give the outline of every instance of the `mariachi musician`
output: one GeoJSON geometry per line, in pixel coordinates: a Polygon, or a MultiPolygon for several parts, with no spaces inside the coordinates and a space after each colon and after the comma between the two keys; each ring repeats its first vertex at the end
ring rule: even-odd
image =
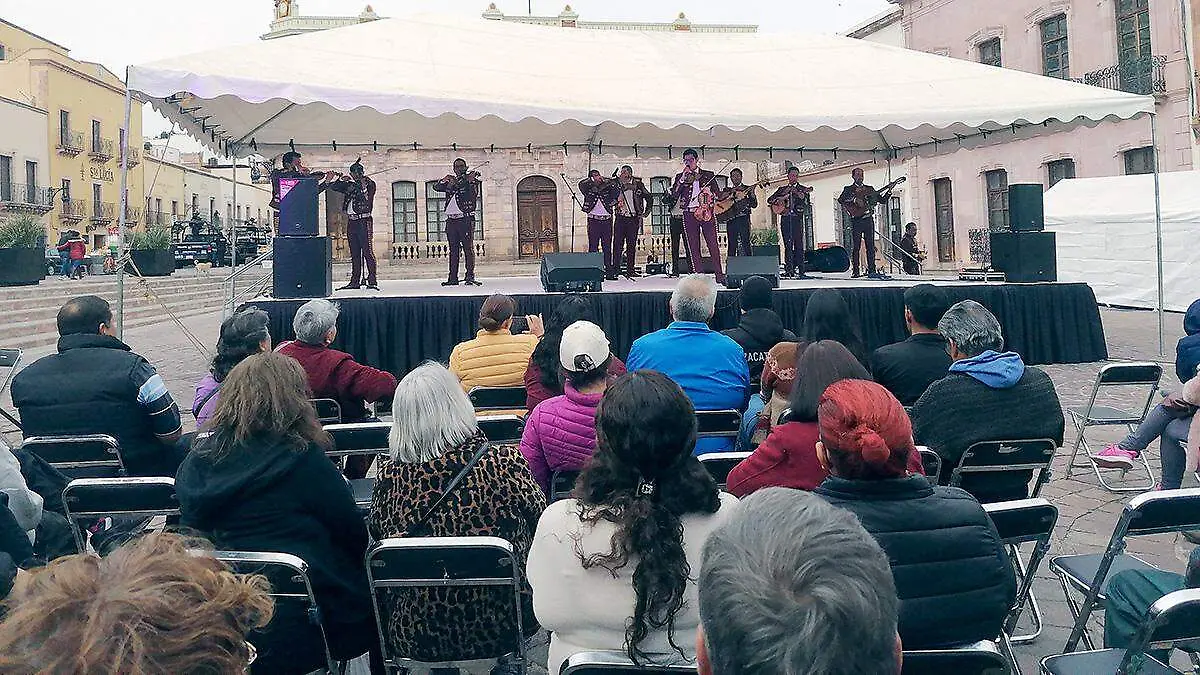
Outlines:
{"type": "Polygon", "coordinates": [[[478,171],[468,171],[466,160],[459,158],[453,162],[453,174],[448,175],[433,184],[433,189],[446,195],[445,215],[446,219],[446,234],[450,249],[448,280],[442,286],[455,286],[459,284],[459,254],[461,250],[465,261],[466,271],[464,284],[476,286],[483,285],[475,278],[475,254],[474,247],[475,213],[479,191],[480,175],[478,171]]]}
{"type": "Polygon", "coordinates": [[[690,148],[684,152],[684,169],[675,176],[671,192],[683,210],[684,230],[693,272],[700,272],[700,237],[702,232],[713,261],[714,271],[717,283],[724,284],[725,278],[717,241],[717,227],[714,210],[718,187],[715,182],[715,173],[699,168],[698,152],[690,148]]]}
{"type": "Polygon", "coordinates": [[[350,176],[343,176],[328,185],[329,189],[341,193],[343,197],[343,211],[347,216],[347,236],[352,265],[351,278],[348,284],[338,290],[357,289],[362,285],[362,276],[364,264],[366,269],[365,286],[370,289],[379,290],[377,282],[377,264],[373,249],[373,206],[376,190],[376,183],[365,174],[360,158],[349,167],[350,176]]]}
{"type": "Polygon", "coordinates": [[[846,186],[837,200],[851,220],[852,246],[850,252],[853,272],[852,276],[856,278],[861,276],[858,255],[860,240],[865,240],[868,278],[877,279],[889,278],[877,272],[876,265],[876,249],[873,214],[876,205],[885,202],[890,196],[891,189],[901,181],[895,181],[879,191],[863,182],[864,174],[862,168],[853,168],[852,173],[852,184],[846,186]]]}
{"type": "Polygon", "coordinates": [[[618,198],[615,217],[612,265],[608,271],[609,275],[615,277],[619,268],[623,249],[625,261],[625,276],[629,278],[636,276],[635,266],[637,240],[642,228],[643,219],[649,214],[652,196],[641,178],[633,175],[633,169],[627,164],[620,168],[618,179],[618,198]]]}
{"type": "Polygon", "coordinates": [[[784,251],[784,277],[806,278],[805,271],[805,230],[804,225],[806,210],[811,206],[810,199],[811,188],[800,184],[799,179],[800,173],[798,167],[792,166],[787,171],[787,183],[776,190],[768,200],[774,211],[780,218],[780,228],[784,251]]]}
{"type": "Polygon", "coordinates": [[[327,188],[329,183],[335,175],[332,171],[323,173],[311,171],[302,165],[300,152],[290,151],[282,155],[282,168],[272,172],[272,196],[268,206],[278,212],[280,205],[281,197],[279,179],[291,179],[307,177],[321,177],[318,191],[322,191],[327,188]]]}
{"type": "Polygon", "coordinates": [[[669,215],[669,230],[671,254],[671,270],[668,276],[673,277],[680,276],[681,263],[680,252],[680,246],[684,236],[683,210],[680,206],[678,201],[669,191],[660,196],[663,205],[669,215]]]}
{"type": "Polygon", "coordinates": [[[606,279],[617,280],[616,265],[613,261],[612,243],[613,237],[613,217],[620,194],[617,179],[605,179],[597,169],[591,169],[587,178],[579,183],[580,192],[583,196],[583,209],[587,216],[588,251],[592,253],[602,250],[604,262],[606,279]]]}
{"type": "Polygon", "coordinates": [[[733,200],[732,211],[732,216],[726,223],[728,242],[727,257],[732,259],[735,255],[744,256],[751,256],[750,243],[750,225],[751,211],[758,206],[755,185],[746,186],[743,182],[743,172],[738,168],[734,168],[729,172],[730,184],[720,196],[722,200],[733,200]]]}

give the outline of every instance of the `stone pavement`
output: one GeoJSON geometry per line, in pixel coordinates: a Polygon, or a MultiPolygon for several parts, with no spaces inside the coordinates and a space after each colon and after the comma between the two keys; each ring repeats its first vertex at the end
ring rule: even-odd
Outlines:
{"type": "MultiPolygon", "coordinates": [[[[1070,478],[1066,477],[1066,455],[1064,450],[1056,461],[1052,480],[1041,493],[1059,508],[1060,516],[1050,556],[1102,551],[1125,502],[1132,493],[1114,494],[1101,488],[1091,471],[1076,470],[1070,478]]],[[[168,322],[131,329],[125,337],[132,347],[156,365],[183,410],[191,405],[194,384],[207,370],[209,356],[196,350],[177,325],[168,322]]],[[[1166,357],[1157,354],[1156,319],[1152,312],[1127,310],[1101,309],[1102,317],[1112,360],[1139,359],[1161,361],[1164,366],[1163,386],[1168,389],[1178,386],[1174,377],[1174,344],[1181,335],[1182,314],[1167,314],[1166,357]]],[[[1037,661],[1043,656],[1061,652],[1072,624],[1056,578],[1049,572],[1047,560],[1040,571],[1034,588],[1047,622],[1041,636],[1035,643],[1015,647],[1024,672],[1038,673],[1037,661]]],[[[1065,408],[1084,404],[1101,363],[1046,366],[1065,408]]],[[[1178,542],[1174,536],[1159,536],[1130,540],[1128,551],[1166,569],[1182,571],[1191,546],[1178,542]]],[[[214,347],[220,323],[220,312],[184,318],[183,323],[208,350],[214,347]]],[[[1117,430],[1091,430],[1088,435],[1100,444],[1117,441],[1124,434],[1117,430]]],[[[1157,480],[1158,462],[1157,446],[1152,446],[1149,455],[1157,480]]],[[[27,362],[51,351],[49,347],[28,352],[27,362]]],[[[1065,447],[1069,449],[1075,437],[1068,423],[1065,447]]],[[[1130,406],[1133,398],[1127,396],[1113,401],[1130,406]]],[[[0,404],[11,410],[7,394],[0,404]]],[[[1189,476],[1184,487],[1196,482],[1189,476]]],[[[187,424],[194,424],[185,413],[187,424]]]]}

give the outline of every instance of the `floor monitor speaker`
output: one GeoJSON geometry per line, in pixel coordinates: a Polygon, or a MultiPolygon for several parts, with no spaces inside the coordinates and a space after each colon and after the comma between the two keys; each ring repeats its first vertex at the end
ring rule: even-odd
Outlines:
{"type": "Polygon", "coordinates": [[[543,255],[541,263],[541,278],[543,289],[548,292],[582,292],[602,290],[604,275],[604,261],[602,253],[549,253],[543,255]]]}
{"type": "Polygon", "coordinates": [[[779,260],[773,256],[735,256],[728,259],[726,274],[726,287],[732,289],[740,288],[743,282],[748,278],[754,276],[761,276],[770,281],[773,288],[777,288],[779,284],[779,260]]]}

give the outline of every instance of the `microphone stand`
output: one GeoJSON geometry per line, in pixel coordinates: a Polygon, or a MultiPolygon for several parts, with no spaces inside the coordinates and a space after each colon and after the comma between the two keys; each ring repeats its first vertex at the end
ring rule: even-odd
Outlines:
{"type": "MultiPolygon", "coordinates": [[[[583,205],[580,201],[571,183],[568,179],[564,172],[560,172],[560,175],[563,180],[566,187],[571,195],[573,204],[583,211],[583,205]]],[[[575,229],[576,211],[572,208],[571,215],[571,227],[570,252],[574,253],[575,235],[575,229]]]]}

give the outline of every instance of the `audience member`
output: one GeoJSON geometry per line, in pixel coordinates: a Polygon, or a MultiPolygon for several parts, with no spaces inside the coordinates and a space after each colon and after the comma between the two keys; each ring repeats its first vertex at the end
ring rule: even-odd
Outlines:
{"type": "Polygon", "coordinates": [[[694,571],[700,569],[700,554],[704,541],[737,501],[734,497],[720,493],[710,475],[692,455],[698,429],[693,406],[678,385],[659,372],[637,371],[618,378],[607,390],[597,413],[597,451],[577,482],[573,498],[552,503],[540,519],[526,572],[533,589],[536,617],[551,634],[548,671],[557,674],[567,656],[580,651],[621,650],[636,660],[646,655],[676,652],[689,660],[695,656],[693,636],[699,622],[694,571]]]}
{"type": "MultiPolygon", "coordinates": [[[[951,307],[938,324],[939,332],[947,339],[950,355],[954,361],[947,376],[931,385],[912,408],[912,421],[916,442],[932,449],[943,459],[940,484],[946,484],[967,448],[977,442],[1010,440],[1049,439],[1061,446],[1064,432],[1064,419],[1060,402],[1051,379],[1042,370],[1026,366],[1016,352],[1002,352],[1003,338],[998,320],[985,308],[973,300],[964,300],[951,307]]],[[[1013,471],[998,475],[965,476],[961,486],[983,503],[1026,498],[1032,471],[1013,471]]]]}
{"type": "Polygon", "coordinates": [[[898,675],[901,663],[901,643],[896,629],[899,605],[887,556],[852,514],[805,493],[772,487],[747,498],[710,536],[704,547],[697,588],[701,626],[696,637],[699,675],[740,675],[746,673],[782,673],[812,675],[898,675]]]}
{"type": "MultiPolygon", "coordinates": [[[[774,486],[812,490],[828,477],[828,473],[818,460],[816,450],[818,440],[817,415],[818,401],[829,385],[845,379],[869,380],[870,376],[865,369],[843,345],[831,340],[824,340],[807,346],[797,365],[797,378],[790,400],[790,411],[753,453],[730,471],[727,481],[727,490],[740,498],[762,488],[774,486]]],[[[915,453],[909,459],[908,469],[912,473],[923,473],[919,455],[915,453]]]]}
{"type": "MultiPolygon", "coordinates": [[[[28,543],[32,543],[34,556],[41,560],[49,560],[76,553],[76,546],[70,526],[63,513],[61,494],[67,483],[65,477],[31,452],[18,449],[14,453],[0,437],[0,494],[7,497],[7,507],[17,528],[24,533],[28,543]],[[32,481],[27,482],[22,462],[28,463],[32,471],[40,471],[44,466],[54,479],[52,486],[38,483],[39,475],[31,475],[32,481]],[[35,488],[50,489],[49,499],[45,498],[35,488]]],[[[11,547],[0,547],[0,550],[12,550],[11,547]]],[[[23,562],[23,558],[16,558],[17,562],[23,562]]]]}
{"type": "MultiPolygon", "coordinates": [[[[590,301],[581,294],[568,294],[558,305],[546,323],[544,335],[535,347],[524,374],[524,382],[526,389],[526,412],[532,412],[537,405],[546,400],[564,394],[564,382],[563,371],[560,365],[560,343],[563,331],[577,321],[595,322],[594,312],[590,301]]],[[[615,377],[627,372],[624,363],[613,354],[608,369],[609,376],[615,377]]]]}
{"type": "MultiPolygon", "coordinates": [[[[275,351],[298,361],[306,373],[311,397],[319,399],[333,399],[339,404],[343,422],[379,421],[367,410],[366,403],[384,400],[393,392],[397,381],[392,374],[356,362],[352,355],[329,347],[337,335],[338,304],[324,299],[313,299],[299,308],[293,320],[293,328],[297,339],[279,345],[275,351]]],[[[356,479],[365,477],[375,457],[367,455],[347,457],[345,474],[348,478],[356,479]]]]}
{"type": "MultiPolygon", "coordinates": [[[[1181,393],[1169,395],[1149,412],[1138,428],[1119,443],[1108,446],[1093,458],[1097,465],[1110,468],[1131,469],[1140,455],[1155,439],[1159,437],[1162,475],[1159,486],[1163,489],[1176,489],[1181,486],[1187,460],[1185,449],[1197,407],[1186,401],[1181,393]]],[[[1184,319],[1185,336],[1177,342],[1176,359],[1176,374],[1182,384],[1197,376],[1197,368],[1200,364],[1200,300],[1196,300],[1189,306],[1184,319]]]]}
{"type": "Polygon", "coordinates": [[[108,434],[118,441],[126,472],[132,476],[173,476],[187,449],[176,447],[182,433],[180,413],[165,384],[153,366],[117,338],[109,303],[98,296],[80,296],[67,301],[57,314],[58,352],[42,358],[17,373],[12,382],[12,399],[20,414],[25,437],[88,434],[108,434]]]}
{"type": "Polygon", "coordinates": [[[485,300],[480,310],[478,325],[480,329],[475,338],[458,344],[452,350],[449,361],[449,370],[460,380],[462,388],[467,392],[476,387],[508,387],[521,386],[534,349],[543,333],[542,321],[539,316],[527,316],[529,333],[513,334],[512,329],[516,307],[515,301],[507,295],[494,294],[485,300]]]}
{"type": "MultiPolygon", "coordinates": [[[[628,371],[651,370],[661,372],[678,384],[691,401],[696,410],[745,410],[748,401],[750,381],[749,370],[742,348],[730,338],[712,330],[707,324],[715,312],[717,289],[710,277],[692,273],[679,282],[670,299],[670,309],[673,321],[668,327],[638,338],[632,345],[627,363],[628,371]]],[[[695,444],[696,454],[732,450],[733,440],[725,438],[706,438],[695,444]]]]}
{"type": "MultiPolygon", "coordinates": [[[[398,385],[394,399],[389,458],[381,461],[368,520],[374,538],[433,536],[493,536],[510,542],[523,566],[538,519],[547,503],[520,453],[512,446],[491,446],[478,427],[474,409],[452,374],[440,364],[428,362],[411,371],[398,385]]],[[[421,661],[488,659],[506,653],[516,644],[513,594],[510,588],[395,589],[384,592],[380,611],[390,652],[421,661]]],[[[523,604],[525,636],[539,630],[530,604],[523,604]]]]}
{"type": "Polygon", "coordinates": [[[9,493],[0,492],[0,600],[8,596],[22,571],[36,564],[31,538],[18,521],[9,506],[9,493]]]}
{"type": "Polygon", "coordinates": [[[797,339],[794,333],[784,328],[782,320],[772,307],[772,284],[766,278],[759,276],[752,276],[743,281],[739,291],[739,303],[741,313],[738,326],[721,332],[735,341],[743,349],[748,365],[752,383],[759,383],[768,351],[781,342],[793,342],[797,339]]]}
{"type": "MultiPolygon", "coordinates": [[[[1106,648],[1126,649],[1132,646],[1141,626],[1145,623],[1151,605],[1167,594],[1187,588],[1200,588],[1200,547],[1193,549],[1189,557],[1185,575],[1158,569],[1134,569],[1124,570],[1111,575],[1107,583],[1104,619],[1104,644],[1106,648]]],[[[1163,664],[1169,664],[1170,651],[1164,650],[1152,650],[1147,653],[1163,664]]]]}
{"type": "Polygon", "coordinates": [[[899,632],[906,649],[925,649],[995,639],[1017,593],[1013,568],[991,520],[977,501],[962,489],[936,486],[907,468],[916,452],[912,439],[912,427],[902,406],[886,389],[875,383],[847,379],[829,386],[818,403],[819,444],[816,452],[831,475],[814,492],[836,506],[852,511],[888,554],[901,604],[899,632]]]}
{"type": "Polygon", "coordinates": [[[870,357],[870,368],[875,380],[894,394],[903,406],[911,406],[918,400],[930,384],[945,377],[952,361],[947,351],[947,342],[937,331],[938,323],[950,305],[947,295],[944,290],[931,284],[920,284],[909,288],[904,292],[905,322],[911,336],[904,341],[878,348],[870,357]]]}
{"type": "Polygon", "coordinates": [[[840,343],[850,351],[861,364],[866,365],[862,344],[857,325],[842,294],[837,289],[818,289],[809,296],[805,309],[805,316],[798,342],[785,342],[778,344],[769,351],[764,366],[761,384],[761,390],[768,403],[758,425],[764,433],[777,423],[780,415],[786,410],[796,375],[796,364],[807,345],[823,340],[832,340],[840,343]]]}
{"type": "Polygon", "coordinates": [[[75,675],[119,673],[149,675],[230,674],[246,672],[253,653],[246,639],[248,632],[269,622],[273,612],[266,582],[260,577],[244,577],[233,574],[211,556],[194,554],[197,543],[172,534],[149,534],[104,557],[82,554],[62,558],[35,572],[14,590],[6,603],[8,614],[0,625],[0,672],[75,675]]]}
{"type": "MultiPolygon", "coordinates": [[[[297,362],[276,353],[251,355],[232,369],[222,385],[222,394],[206,430],[201,432],[175,478],[183,525],[203,533],[221,550],[287,552],[306,561],[333,656],[342,661],[378,649],[364,560],[369,538],[349,486],[324,454],[332,442],[317,421],[308,399],[305,373],[297,362]]],[[[292,626],[308,620],[304,615],[279,618],[259,639],[259,667],[265,672],[307,672],[323,664],[321,645],[294,639],[292,626]]]]}
{"type": "Polygon", "coordinates": [[[550,496],[552,473],[562,471],[577,472],[587,464],[595,450],[595,422],[596,410],[608,385],[613,358],[608,340],[599,326],[586,321],[579,321],[567,327],[560,336],[560,365],[567,375],[564,394],[540,403],[526,421],[520,448],[536,480],[546,494],[550,496]]]}
{"type": "Polygon", "coordinates": [[[220,328],[216,355],[213,359],[209,373],[197,383],[192,411],[198,426],[203,426],[212,416],[217,404],[221,384],[231,369],[248,356],[271,350],[271,337],[267,328],[269,319],[267,313],[252,307],[234,314],[223,322],[220,328]]]}

